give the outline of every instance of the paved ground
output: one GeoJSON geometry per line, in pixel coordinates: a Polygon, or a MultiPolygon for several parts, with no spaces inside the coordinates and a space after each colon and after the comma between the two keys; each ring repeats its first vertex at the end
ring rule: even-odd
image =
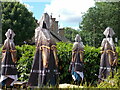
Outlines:
{"type": "Polygon", "coordinates": [[[83,88],[83,86],[79,86],[71,84],[65,84],[67,83],[63,84],[59,84],[59,88],[83,88]]]}

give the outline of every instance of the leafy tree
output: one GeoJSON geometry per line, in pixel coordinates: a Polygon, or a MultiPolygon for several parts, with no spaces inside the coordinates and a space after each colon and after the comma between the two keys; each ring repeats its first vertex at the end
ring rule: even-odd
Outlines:
{"type": "Polygon", "coordinates": [[[79,30],[79,35],[80,35],[85,46],[86,45],[99,47],[101,43],[101,39],[103,38],[103,34],[99,33],[97,33],[90,31],[85,30],[81,30],[80,32],[79,30]]]}
{"type": "MultiPolygon", "coordinates": [[[[2,25],[1,20],[0,20],[0,47],[2,43],[2,25]]],[[[1,19],[2,9],[1,4],[0,2],[0,19],[1,19]]]]}
{"type": "MultiPolygon", "coordinates": [[[[114,29],[112,30],[114,30],[116,34],[115,38],[117,36],[120,40],[120,36],[119,32],[120,33],[119,29],[120,23],[119,21],[120,17],[119,12],[120,14],[120,6],[119,8],[120,2],[114,3],[116,2],[98,2],[100,3],[96,3],[95,6],[96,7],[93,7],[89,8],[89,9],[83,16],[83,20],[80,25],[80,29],[89,31],[90,32],[98,33],[95,35],[97,36],[93,38],[98,38],[98,35],[97,34],[102,34],[105,29],[109,26],[110,27],[114,29]]],[[[96,41],[98,41],[98,40],[96,39],[95,42],[97,43],[101,43],[96,41]]],[[[100,41],[102,41],[101,39],[100,41]]]]}
{"type": "Polygon", "coordinates": [[[77,33],[78,35],[79,31],[76,30],[69,27],[65,27],[67,28],[64,28],[65,33],[65,37],[72,42],[74,42],[74,39],[77,33]]]}
{"type": "Polygon", "coordinates": [[[23,41],[29,39],[31,39],[33,37],[35,26],[36,28],[36,23],[35,18],[31,15],[33,15],[32,12],[28,11],[26,7],[24,7],[26,6],[18,2],[2,2],[2,37],[4,41],[5,39],[6,38],[4,34],[5,34],[6,31],[10,28],[14,31],[16,35],[15,39],[15,43],[18,44],[22,44],[23,41]]]}
{"type": "Polygon", "coordinates": [[[65,29],[64,27],[65,33],[65,37],[72,42],[74,42],[74,41],[76,34],[79,34],[81,37],[84,44],[85,45],[94,46],[98,46],[96,47],[100,46],[101,42],[101,38],[103,38],[103,34],[99,33],[96,33],[92,31],[84,30],[78,30],[80,31],[70,28],[71,27],[66,27],[65,29]],[[93,37],[98,37],[96,38],[93,37]]]}

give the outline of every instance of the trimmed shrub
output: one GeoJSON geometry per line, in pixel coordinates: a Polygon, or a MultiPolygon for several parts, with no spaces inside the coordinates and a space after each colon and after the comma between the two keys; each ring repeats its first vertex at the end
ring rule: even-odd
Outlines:
{"type": "MultiPolygon", "coordinates": [[[[99,72],[99,68],[100,54],[100,48],[91,47],[89,46],[85,46],[84,59],[84,64],[85,62],[84,67],[84,73],[85,81],[90,82],[94,82],[94,84],[96,80],[97,82],[98,77],[99,76],[97,76],[99,72]]],[[[73,44],[69,43],[66,43],[61,42],[57,43],[57,47],[58,53],[59,62],[60,78],[60,83],[70,83],[72,82],[71,73],[68,72],[68,69],[71,61],[72,55],[72,48],[73,44]]]]}
{"type": "MultiPolygon", "coordinates": [[[[72,48],[73,44],[69,43],[66,43],[61,42],[57,43],[57,53],[59,61],[59,70],[60,74],[59,77],[60,83],[71,83],[72,81],[71,73],[69,72],[68,71],[69,66],[71,61],[72,55],[72,48]]],[[[17,66],[19,74],[19,80],[24,81],[26,80],[27,81],[29,76],[32,64],[35,51],[35,46],[27,45],[23,45],[20,47],[21,46],[16,46],[18,54],[18,60],[17,64],[18,64],[17,66]]],[[[84,63],[85,61],[84,70],[85,68],[84,72],[85,80],[88,82],[94,81],[93,82],[97,80],[97,77],[99,69],[100,53],[99,54],[100,50],[99,48],[98,48],[86,46],[85,48],[84,63]]]]}
{"type": "Polygon", "coordinates": [[[71,83],[72,79],[71,74],[72,73],[68,72],[69,67],[72,56],[72,45],[74,44],[68,43],[59,42],[58,44],[57,42],[57,51],[59,62],[59,68],[60,76],[59,77],[60,83],[71,83]]]}
{"type": "Polygon", "coordinates": [[[120,47],[116,47],[116,50],[118,54],[118,67],[120,64],[120,47]]]}
{"type": "Polygon", "coordinates": [[[22,81],[28,81],[29,76],[32,65],[34,55],[35,51],[35,46],[27,45],[23,45],[20,47],[21,46],[16,46],[18,59],[17,65],[19,80],[22,81]]]}
{"type": "Polygon", "coordinates": [[[100,85],[99,83],[97,87],[100,88],[120,88],[120,67],[117,71],[117,72],[114,76],[114,78],[111,78],[112,75],[109,76],[106,81],[100,83],[100,85]]]}
{"type": "Polygon", "coordinates": [[[99,71],[100,59],[101,54],[100,53],[100,48],[91,47],[89,46],[85,46],[84,62],[85,63],[84,66],[84,72],[85,80],[86,82],[90,82],[91,84],[96,83],[97,83],[99,71]]]}
{"type": "MultiPolygon", "coordinates": [[[[92,85],[96,85],[97,83],[99,70],[100,58],[101,54],[100,53],[100,48],[91,47],[89,46],[85,46],[84,59],[84,76],[85,80],[88,84],[91,83],[92,85]]],[[[22,81],[28,81],[28,80],[30,73],[30,72],[32,65],[35,52],[35,46],[27,45],[24,45],[20,46],[16,46],[17,51],[17,55],[18,59],[17,65],[19,80],[22,81]]],[[[69,66],[71,61],[72,55],[72,48],[73,44],[72,43],[58,42],[57,45],[57,53],[59,61],[59,71],[60,73],[59,78],[59,82],[62,83],[72,83],[72,77],[70,72],[68,72],[69,66]]],[[[117,47],[116,49],[118,53],[118,61],[119,61],[118,63],[120,64],[120,47],[117,47]]]]}

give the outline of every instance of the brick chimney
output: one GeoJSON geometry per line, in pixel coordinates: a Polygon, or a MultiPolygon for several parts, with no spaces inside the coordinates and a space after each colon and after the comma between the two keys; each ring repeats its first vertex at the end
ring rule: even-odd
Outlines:
{"type": "Polygon", "coordinates": [[[62,37],[64,36],[64,30],[65,29],[61,28],[59,30],[59,36],[62,37]]]}
{"type": "Polygon", "coordinates": [[[52,23],[50,30],[51,30],[55,33],[58,34],[58,21],[54,21],[56,20],[56,18],[52,18],[52,15],[50,19],[51,19],[51,25],[52,23]]]}

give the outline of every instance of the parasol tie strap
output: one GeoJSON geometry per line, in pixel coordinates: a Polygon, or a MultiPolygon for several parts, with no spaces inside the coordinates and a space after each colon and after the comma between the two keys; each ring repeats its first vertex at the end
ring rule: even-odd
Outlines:
{"type": "MultiPolygon", "coordinates": [[[[84,53],[84,51],[83,50],[79,50],[78,52],[82,53],[84,53]]],[[[72,51],[73,53],[77,53],[77,52],[78,51],[72,51]]]]}
{"type": "Polygon", "coordinates": [[[41,45],[43,46],[40,46],[40,50],[42,50],[42,48],[46,48],[50,50],[50,49],[53,50],[57,47],[54,45],[53,45],[50,47],[45,45],[41,45]]]}
{"type": "Polygon", "coordinates": [[[112,50],[107,50],[105,51],[101,51],[101,53],[106,52],[107,53],[112,52],[113,54],[117,53],[112,50]]]}
{"type": "Polygon", "coordinates": [[[50,47],[48,46],[42,45],[41,47],[40,45],[40,49],[41,51],[43,47],[44,48],[50,49],[50,47]]]}
{"type": "Polygon", "coordinates": [[[78,53],[76,52],[80,53],[80,59],[81,63],[83,60],[83,55],[81,55],[82,54],[85,52],[82,50],[78,50],[80,51],[71,51],[74,53],[78,53]]]}
{"type": "MultiPolygon", "coordinates": [[[[8,50],[8,51],[12,52],[16,52],[16,50],[8,50]]],[[[7,50],[2,50],[2,52],[6,52],[7,50]]]]}
{"type": "Polygon", "coordinates": [[[56,45],[52,45],[51,47],[45,45],[41,45],[43,46],[40,46],[40,50],[42,50],[42,48],[47,48],[48,50],[52,50],[55,58],[56,65],[58,65],[57,57],[55,52],[56,50],[56,45]]]}
{"type": "Polygon", "coordinates": [[[52,45],[51,47],[51,51],[52,50],[56,49],[56,45],[52,45]]]}

